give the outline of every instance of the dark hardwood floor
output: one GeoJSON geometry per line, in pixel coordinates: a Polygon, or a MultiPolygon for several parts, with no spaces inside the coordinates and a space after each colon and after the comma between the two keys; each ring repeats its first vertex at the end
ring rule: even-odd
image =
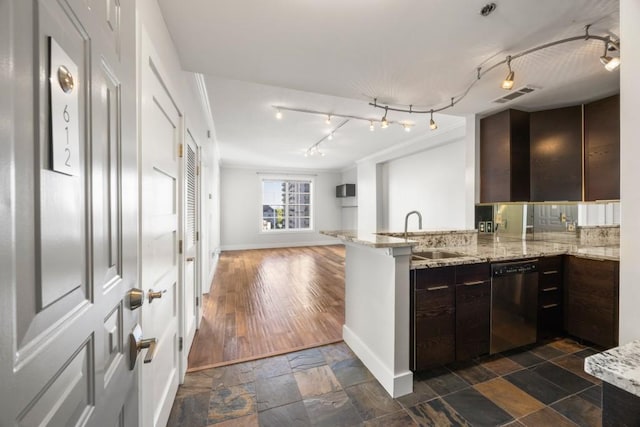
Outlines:
{"type": "Polygon", "coordinates": [[[203,318],[189,355],[189,371],[193,371],[281,354],[341,341],[344,321],[344,246],[318,246],[312,247],[236,251],[222,252],[209,295],[203,297],[203,318]]]}

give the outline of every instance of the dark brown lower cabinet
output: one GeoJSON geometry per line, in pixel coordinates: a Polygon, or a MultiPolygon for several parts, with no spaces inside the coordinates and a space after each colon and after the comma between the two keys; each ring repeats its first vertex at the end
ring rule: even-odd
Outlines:
{"type": "Polygon", "coordinates": [[[554,337],[561,335],[563,330],[563,255],[556,256],[540,257],[538,265],[538,321],[537,334],[538,340],[554,337]]]}
{"type": "Polygon", "coordinates": [[[468,360],[481,355],[489,353],[490,345],[491,293],[490,268],[488,263],[458,266],[456,270],[456,309],[455,313],[456,325],[456,350],[456,360],[468,360]]]}
{"type": "Polygon", "coordinates": [[[607,348],[618,346],[618,327],[619,287],[619,261],[589,259],[572,256],[565,257],[564,274],[565,296],[565,329],[569,334],[607,348]]]}
{"type": "Polygon", "coordinates": [[[435,366],[455,361],[455,296],[454,273],[453,267],[444,267],[442,268],[412,270],[412,284],[412,340],[413,344],[411,362],[413,369],[419,371],[435,366]]]}
{"type": "Polygon", "coordinates": [[[460,360],[467,360],[489,352],[490,328],[490,301],[491,295],[490,268],[488,263],[461,266],[411,270],[412,297],[411,302],[412,315],[411,332],[412,340],[411,365],[414,370],[418,371],[460,360]]]}

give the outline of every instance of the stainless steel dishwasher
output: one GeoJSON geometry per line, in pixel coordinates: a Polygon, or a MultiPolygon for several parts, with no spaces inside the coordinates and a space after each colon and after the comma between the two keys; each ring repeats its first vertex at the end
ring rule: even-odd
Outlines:
{"type": "Polygon", "coordinates": [[[536,342],[537,336],[538,263],[536,258],[522,261],[499,263],[492,264],[491,269],[492,284],[491,295],[491,331],[490,354],[496,353],[536,342]]]}

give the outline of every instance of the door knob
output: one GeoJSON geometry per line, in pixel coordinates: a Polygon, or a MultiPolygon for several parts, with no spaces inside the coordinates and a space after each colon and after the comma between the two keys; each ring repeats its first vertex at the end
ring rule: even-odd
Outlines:
{"type": "Polygon", "coordinates": [[[134,310],[142,306],[143,302],[144,295],[144,291],[140,289],[136,288],[131,288],[127,293],[126,302],[127,300],[127,305],[130,310],[134,310]]]}
{"type": "Polygon", "coordinates": [[[149,289],[148,293],[147,294],[149,303],[152,303],[153,300],[158,298],[162,298],[162,296],[165,292],[166,294],[166,290],[158,291],[154,291],[153,289],[149,289]]]}
{"type": "Polygon", "coordinates": [[[154,358],[157,342],[157,338],[142,339],[142,331],[140,326],[138,323],[129,335],[129,369],[133,371],[137,360],[138,353],[143,349],[147,349],[147,351],[144,359],[144,363],[150,363],[154,358]]]}
{"type": "Polygon", "coordinates": [[[186,262],[193,262],[195,259],[195,257],[187,257],[186,260],[186,262]]]}

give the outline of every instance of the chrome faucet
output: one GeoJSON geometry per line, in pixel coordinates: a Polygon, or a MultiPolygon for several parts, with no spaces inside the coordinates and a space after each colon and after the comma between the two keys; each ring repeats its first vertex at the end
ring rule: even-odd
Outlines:
{"type": "Polygon", "coordinates": [[[419,229],[422,229],[422,217],[420,213],[416,210],[415,210],[408,213],[405,218],[404,234],[404,238],[407,239],[407,235],[408,221],[409,216],[413,214],[417,214],[418,215],[419,225],[418,224],[419,229]]]}

